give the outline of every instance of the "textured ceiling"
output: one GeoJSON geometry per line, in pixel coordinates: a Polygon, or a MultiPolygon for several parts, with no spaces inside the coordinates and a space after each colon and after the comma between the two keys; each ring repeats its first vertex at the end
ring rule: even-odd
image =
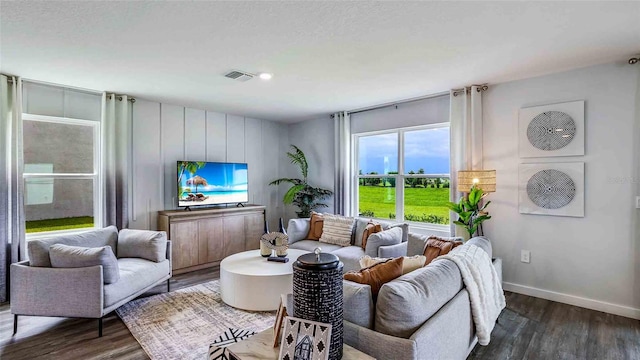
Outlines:
{"type": "Polygon", "coordinates": [[[32,79],[99,90],[115,91],[158,101],[279,121],[294,122],[342,110],[354,109],[439,92],[473,83],[495,83],[612,61],[623,61],[630,55],[640,53],[640,2],[328,2],[4,2],[0,3],[0,71],[32,79]],[[230,69],[275,73],[269,83],[256,79],[242,83],[222,77],[230,69]]]}

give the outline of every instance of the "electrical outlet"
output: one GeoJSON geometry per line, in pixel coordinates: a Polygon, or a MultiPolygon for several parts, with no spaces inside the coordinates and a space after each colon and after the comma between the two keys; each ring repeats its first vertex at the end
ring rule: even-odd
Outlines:
{"type": "Polygon", "coordinates": [[[530,251],[526,250],[521,250],[521,262],[526,263],[530,263],[530,251]]]}
{"type": "Polygon", "coordinates": [[[635,204],[636,209],[640,209],[640,196],[636,196],[636,206],[635,204]]]}

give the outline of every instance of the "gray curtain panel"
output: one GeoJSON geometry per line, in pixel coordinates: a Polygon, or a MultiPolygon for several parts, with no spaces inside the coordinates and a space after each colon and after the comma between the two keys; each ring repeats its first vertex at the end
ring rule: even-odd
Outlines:
{"type": "Polygon", "coordinates": [[[103,98],[102,124],[103,134],[103,153],[104,163],[103,172],[105,181],[104,185],[105,192],[104,217],[103,226],[115,225],[119,229],[127,228],[130,208],[129,189],[132,164],[132,117],[133,107],[129,96],[104,93],[103,98]]]}
{"type": "Polygon", "coordinates": [[[22,162],[22,82],[20,78],[0,75],[0,148],[9,149],[0,159],[0,302],[8,301],[9,291],[9,265],[24,258],[25,248],[25,239],[23,195],[22,162]]]}

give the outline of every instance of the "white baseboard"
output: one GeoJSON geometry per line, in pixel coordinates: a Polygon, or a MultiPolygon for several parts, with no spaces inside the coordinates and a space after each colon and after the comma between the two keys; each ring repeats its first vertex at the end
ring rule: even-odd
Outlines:
{"type": "Polygon", "coordinates": [[[503,282],[503,289],[512,292],[540,298],[576,306],[626,317],[634,319],[640,319],[640,309],[625,306],[596,300],[556,292],[507,282],[503,282]]]}

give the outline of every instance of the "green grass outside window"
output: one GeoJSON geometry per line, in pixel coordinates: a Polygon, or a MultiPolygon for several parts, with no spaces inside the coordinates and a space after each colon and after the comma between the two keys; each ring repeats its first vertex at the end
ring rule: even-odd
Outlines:
{"type": "Polygon", "coordinates": [[[94,217],[71,217],[73,218],[49,219],[45,220],[27,221],[25,224],[27,233],[33,233],[64,230],[73,229],[91,228],[94,227],[94,217]]]}
{"type": "MultiPolygon", "coordinates": [[[[405,218],[410,221],[425,222],[441,224],[449,224],[449,210],[447,206],[449,199],[449,188],[414,188],[406,187],[404,190],[404,206],[405,218]]],[[[371,186],[365,186],[359,185],[359,211],[362,216],[379,218],[384,219],[395,219],[395,193],[396,191],[394,187],[371,186]]]]}

